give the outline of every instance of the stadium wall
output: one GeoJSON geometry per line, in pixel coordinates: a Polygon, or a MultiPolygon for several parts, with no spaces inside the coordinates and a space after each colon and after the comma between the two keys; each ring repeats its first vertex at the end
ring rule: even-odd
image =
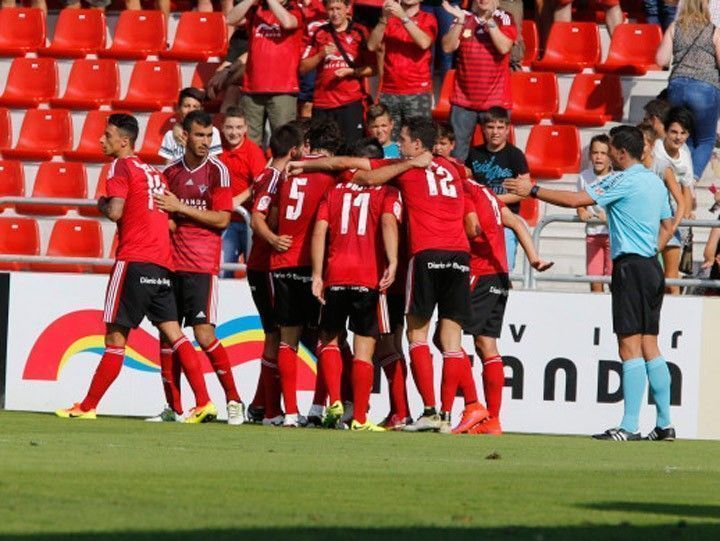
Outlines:
{"type": "MultiPolygon", "coordinates": [[[[513,291],[510,296],[500,348],[505,360],[506,381],[502,421],[506,431],[558,434],[585,434],[606,428],[622,416],[620,381],[621,370],[610,318],[610,297],[606,295],[513,291]]],[[[4,353],[3,343],[7,337],[5,409],[49,412],[81,399],[103,350],[102,302],[108,277],[54,274],[16,273],[0,277],[0,356],[4,353]],[[3,314],[9,315],[4,326],[3,314]]],[[[720,371],[714,333],[720,326],[720,298],[667,297],[663,310],[660,345],[671,366],[673,419],[681,438],[720,439],[717,413],[720,409],[720,371]]],[[[146,323],[130,337],[123,371],[101,404],[100,414],[140,416],[158,413],[164,402],[159,375],[157,333],[151,326],[146,323]]],[[[227,347],[243,399],[248,402],[255,393],[263,335],[245,280],[221,280],[218,335],[227,347]]],[[[306,411],[310,404],[315,374],[314,357],[302,349],[298,381],[300,406],[306,411]]],[[[378,370],[371,406],[371,419],[378,421],[385,415],[388,405],[385,383],[378,370]]],[[[208,388],[220,407],[222,391],[205,358],[208,388]]],[[[645,432],[654,426],[654,408],[647,399],[641,414],[641,426],[645,432]]],[[[423,407],[411,381],[408,388],[413,413],[423,407]]],[[[439,389],[440,355],[434,355],[439,389]]],[[[191,394],[184,386],[185,405],[189,407],[191,394]]],[[[459,417],[462,402],[458,398],[454,415],[459,417]]],[[[472,352],[472,341],[466,336],[465,349],[472,352]]],[[[481,370],[476,362],[475,373],[479,383],[481,370]]]]}

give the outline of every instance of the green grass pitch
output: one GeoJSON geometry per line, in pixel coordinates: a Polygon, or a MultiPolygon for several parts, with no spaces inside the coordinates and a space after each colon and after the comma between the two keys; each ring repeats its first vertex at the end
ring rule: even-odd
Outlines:
{"type": "Polygon", "coordinates": [[[499,437],[353,433],[340,431],[227,426],[220,423],[197,426],[147,424],[135,419],[102,418],[97,421],[68,421],[41,414],[0,412],[0,540],[88,541],[97,539],[178,541],[199,540],[388,540],[486,539],[543,541],[562,540],[720,540],[720,442],[595,442],[588,438],[512,435],[499,437]]]}

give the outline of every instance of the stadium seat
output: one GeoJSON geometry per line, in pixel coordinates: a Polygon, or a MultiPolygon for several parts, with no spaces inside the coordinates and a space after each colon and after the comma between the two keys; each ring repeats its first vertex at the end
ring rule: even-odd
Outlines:
{"type": "Polygon", "coordinates": [[[525,72],[517,71],[511,73],[511,91],[513,106],[511,114],[511,121],[515,124],[538,124],[542,119],[550,117],[558,111],[559,99],[556,74],[549,72],[525,72]]]}
{"type": "MultiPolygon", "coordinates": [[[[208,82],[216,72],[220,62],[199,62],[196,66],[191,81],[191,86],[205,90],[208,82]]],[[[204,111],[215,113],[219,111],[224,97],[221,95],[210,101],[206,101],[203,105],[204,111]]]]}
{"type": "MultiPolygon", "coordinates": [[[[475,128],[471,145],[472,147],[483,145],[484,143],[484,137],[482,127],[479,123],[475,128]]],[[[509,143],[515,145],[515,130],[513,125],[510,125],[508,140],[509,143]]]]}
{"type": "Polygon", "coordinates": [[[158,155],[164,133],[173,128],[173,125],[177,122],[177,118],[174,113],[168,112],[154,112],[149,117],[141,150],[137,154],[144,162],[152,164],[164,164],[166,160],[158,155]]]}
{"type": "Polygon", "coordinates": [[[618,26],[612,37],[607,58],[605,62],[596,65],[595,71],[603,73],[612,73],[630,75],[643,75],[649,71],[656,71],[661,69],[655,62],[655,55],[662,39],[662,32],[659,25],[653,24],[636,24],[626,23],[618,26]]]}
{"type": "Polygon", "coordinates": [[[22,56],[29,52],[34,52],[45,46],[46,28],[44,12],[38,8],[17,8],[3,7],[0,11],[0,56],[22,56]]]}
{"type": "Polygon", "coordinates": [[[132,111],[153,111],[158,110],[165,106],[172,106],[176,101],[181,85],[180,67],[176,61],[137,61],[132,72],[126,97],[121,100],[112,100],[113,108],[126,109],[132,111]]]}
{"type": "Polygon", "coordinates": [[[12,125],[8,108],[0,108],[0,149],[10,147],[12,143],[12,125]]]}
{"type": "Polygon", "coordinates": [[[212,57],[225,57],[228,45],[227,26],[224,15],[220,12],[195,12],[189,11],[183,13],[180,17],[173,44],[170,49],[160,52],[161,58],[183,61],[205,61],[212,57]]]}
{"type": "MultiPolygon", "coordinates": [[[[111,163],[105,163],[100,172],[94,194],[93,199],[97,200],[102,196],[106,196],[107,194],[106,183],[109,170],[111,163]]],[[[97,207],[82,207],[82,206],[77,209],[79,214],[86,217],[100,217],[102,216],[97,207]]]]}
{"type": "Polygon", "coordinates": [[[522,66],[530,66],[533,61],[537,59],[538,51],[539,37],[536,23],[532,20],[524,19],[522,22],[522,35],[525,46],[525,49],[522,61],[522,66]]]}
{"type": "Polygon", "coordinates": [[[120,12],[112,43],[109,48],[98,52],[98,56],[126,60],[141,60],[151,55],[156,55],[166,48],[166,22],[162,11],[134,10],[125,10],[120,12]]]}
{"type": "Polygon", "coordinates": [[[31,58],[19,57],[12,60],[4,92],[0,97],[0,105],[11,108],[35,108],[41,103],[47,102],[58,95],[58,71],[56,61],[51,58],[31,58]]]}
{"type": "MultiPolygon", "coordinates": [[[[115,259],[119,240],[117,233],[114,234],[112,242],[109,253],[105,256],[110,259],[115,259]]],[[[100,274],[110,274],[112,268],[112,264],[110,265],[92,265],[92,272],[100,274]]]]}
{"type": "Polygon", "coordinates": [[[543,58],[532,62],[531,65],[533,70],[542,71],[567,72],[580,72],[586,68],[592,68],[600,61],[600,41],[598,28],[595,23],[584,22],[554,22],[551,28],[543,58]]]}
{"type": "Polygon", "coordinates": [[[64,9],[59,12],[51,44],[47,47],[38,50],[38,55],[65,58],[82,58],[89,54],[94,54],[106,47],[106,23],[104,11],[96,9],[64,9]]]}
{"type": "Polygon", "coordinates": [[[437,121],[448,122],[451,107],[450,98],[454,87],[455,77],[455,70],[452,69],[447,71],[441,87],[440,95],[435,108],[433,109],[432,114],[433,119],[437,121]]]}
{"type": "MultiPolygon", "coordinates": [[[[12,196],[17,197],[22,197],[25,192],[23,167],[20,162],[12,160],[0,160],[0,197],[12,196]]],[[[7,208],[12,208],[14,205],[0,205],[0,212],[2,212],[7,208]]]]}
{"type": "Polygon", "coordinates": [[[77,148],[63,153],[64,159],[68,161],[99,162],[111,161],[112,158],[105,156],[100,145],[100,139],[104,132],[107,122],[107,117],[112,114],[119,111],[97,110],[89,111],[85,119],[77,148]]]}
{"type": "Polygon", "coordinates": [[[619,76],[614,74],[601,74],[584,73],[575,75],[569,94],[566,108],[563,113],[557,113],[553,115],[553,122],[564,124],[573,124],[579,126],[601,126],[612,120],[621,121],[623,113],[623,97],[619,76]]]}
{"type": "Polygon", "coordinates": [[[0,149],[4,159],[39,160],[49,160],[55,155],[59,155],[71,148],[73,138],[72,129],[72,124],[69,111],[64,109],[30,109],[25,113],[17,144],[13,149],[0,149]]]}
{"type": "MultiPolygon", "coordinates": [[[[36,219],[21,217],[0,217],[0,254],[5,255],[38,255],[40,250],[40,241],[38,225],[36,219]]],[[[28,268],[28,264],[24,263],[0,262],[0,270],[7,271],[16,271],[23,270],[28,268]]]]}
{"type": "MultiPolygon", "coordinates": [[[[76,198],[83,199],[87,197],[87,177],[84,164],[77,162],[43,162],[38,169],[32,192],[32,198],[76,198]]],[[[68,211],[77,207],[45,205],[22,204],[16,206],[16,213],[23,214],[53,216],[65,215],[68,211]]]]}
{"type": "Polygon", "coordinates": [[[531,177],[546,179],[559,179],[564,174],[578,173],[580,168],[580,142],[578,130],[575,126],[561,125],[534,125],[530,132],[525,151],[531,177]]]}
{"type": "MultiPolygon", "coordinates": [[[[53,226],[46,254],[47,256],[68,257],[102,258],[103,254],[102,228],[99,221],[95,220],[75,219],[59,219],[53,226]]],[[[34,263],[29,266],[33,271],[52,272],[92,272],[93,265],[68,264],[34,263]]]]}
{"type": "Polygon", "coordinates": [[[114,59],[78,59],[73,64],[68,78],[66,91],[62,97],[51,99],[50,103],[54,107],[73,109],[95,109],[103,105],[110,105],[112,101],[119,97],[119,75],[117,63],[114,59]]]}

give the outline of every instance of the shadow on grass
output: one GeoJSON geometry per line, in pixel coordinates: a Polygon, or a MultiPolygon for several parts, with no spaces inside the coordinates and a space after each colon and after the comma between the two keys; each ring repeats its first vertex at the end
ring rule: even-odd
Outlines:
{"type": "Polygon", "coordinates": [[[0,534],[0,541],[208,541],[241,541],[248,540],[271,541],[354,541],[367,540],[386,541],[489,540],[512,541],[526,540],[531,541],[635,541],[644,540],[661,541],[665,540],[680,541],[717,541],[720,537],[720,524],[689,524],[681,521],[675,525],[647,526],[634,526],[623,523],[616,525],[598,525],[586,524],[579,526],[538,528],[530,527],[514,527],[492,528],[472,527],[464,528],[430,527],[361,529],[353,528],[256,528],[216,529],[165,532],[159,531],[109,532],[8,535],[0,534]]]}
{"type": "MultiPolygon", "coordinates": [[[[604,511],[637,512],[635,513],[667,515],[681,517],[704,518],[710,518],[720,520],[720,505],[673,504],[667,503],[625,502],[602,502],[583,505],[579,506],[588,509],[604,511]]],[[[718,525],[720,528],[720,521],[718,525]]]]}

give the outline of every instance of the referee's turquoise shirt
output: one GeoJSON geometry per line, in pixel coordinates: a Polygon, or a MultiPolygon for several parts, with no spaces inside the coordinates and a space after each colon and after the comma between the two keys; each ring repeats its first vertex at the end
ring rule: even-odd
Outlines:
{"type": "Polygon", "coordinates": [[[606,210],[610,238],[611,256],[613,260],[625,254],[635,254],[647,257],[656,256],[660,221],[671,217],[672,213],[669,203],[668,191],[664,183],[657,175],[640,164],[636,164],[623,171],[612,174],[586,187],[587,194],[606,210]]]}

